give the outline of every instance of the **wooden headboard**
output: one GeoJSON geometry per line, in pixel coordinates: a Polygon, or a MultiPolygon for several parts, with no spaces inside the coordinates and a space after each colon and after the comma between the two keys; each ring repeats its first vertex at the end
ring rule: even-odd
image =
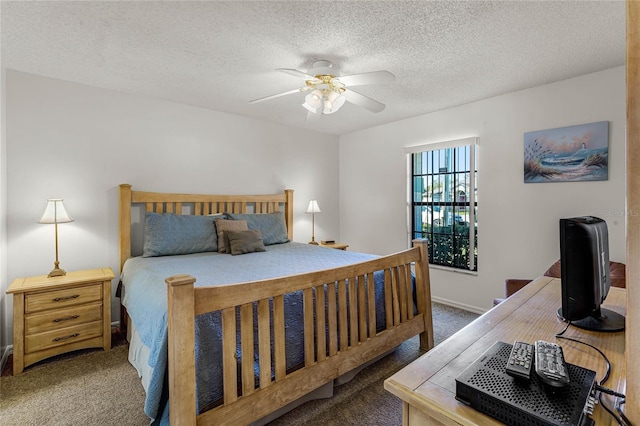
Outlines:
{"type": "Polygon", "coordinates": [[[146,212],[204,215],[227,212],[232,213],[269,213],[284,210],[287,231],[289,239],[293,241],[293,189],[285,189],[281,194],[255,195],[220,195],[186,194],[135,191],[130,184],[120,184],[119,209],[120,249],[120,272],[125,262],[131,257],[132,249],[132,206],[136,204],[142,204],[146,212]]]}

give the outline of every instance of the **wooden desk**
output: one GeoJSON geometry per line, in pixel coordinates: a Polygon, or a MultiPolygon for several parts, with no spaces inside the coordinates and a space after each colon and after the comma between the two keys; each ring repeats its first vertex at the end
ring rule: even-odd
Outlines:
{"type": "MultiPolygon", "coordinates": [[[[563,330],[566,324],[557,318],[556,313],[560,305],[561,293],[560,280],[548,277],[539,277],[521,290],[415,361],[386,380],[384,384],[385,389],[403,400],[403,425],[497,425],[502,423],[455,400],[455,378],[468,366],[497,341],[512,343],[517,340],[532,343],[536,340],[555,341],[563,347],[566,362],[578,365],[596,371],[596,380],[601,381],[606,371],[606,365],[602,358],[595,350],[584,345],[563,339],[556,339],[554,335],[563,330]]],[[[604,386],[622,393],[625,391],[625,372],[624,359],[625,337],[624,332],[608,333],[587,331],[571,326],[564,335],[596,346],[606,354],[611,363],[611,375],[604,386]]],[[[626,314],[626,290],[612,287],[603,306],[624,315],[626,314]]],[[[597,404],[593,417],[598,426],[618,424],[601,406],[597,404]]],[[[615,407],[612,398],[606,395],[603,399],[611,408],[615,407]]]]}

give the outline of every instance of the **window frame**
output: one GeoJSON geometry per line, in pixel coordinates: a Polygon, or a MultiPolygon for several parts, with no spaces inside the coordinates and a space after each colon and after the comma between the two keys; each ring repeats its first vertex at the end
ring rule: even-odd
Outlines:
{"type": "MultiPolygon", "coordinates": [[[[478,269],[476,240],[477,236],[477,222],[476,218],[478,205],[477,200],[477,181],[478,165],[477,158],[479,142],[479,137],[466,138],[404,147],[403,151],[407,156],[407,176],[408,180],[407,191],[407,216],[409,244],[418,232],[424,235],[424,231],[417,231],[415,221],[415,208],[419,206],[431,206],[433,212],[434,202],[414,201],[414,178],[418,176],[426,176],[422,173],[414,174],[413,154],[418,154],[429,151],[457,148],[467,146],[469,147],[469,170],[459,170],[454,166],[453,170],[444,172],[435,172],[432,168],[430,176],[436,176],[442,173],[453,176],[460,174],[469,173],[469,190],[465,195],[465,202],[459,202],[456,197],[451,201],[437,201],[439,207],[441,202],[454,209],[451,214],[455,219],[455,208],[468,206],[469,232],[468,237],[456,237],[454,223],[450,234],[454,241],[464,238],[468,239],[468,251],[472,254],[465,266],[456,266],[451,264],[433,263],[434,251],[433,243],[429,245],[430,265],[459,272],[477,273],[478,269]]],[[[432,240],[434,234],[431,232],[432,240]]]]}

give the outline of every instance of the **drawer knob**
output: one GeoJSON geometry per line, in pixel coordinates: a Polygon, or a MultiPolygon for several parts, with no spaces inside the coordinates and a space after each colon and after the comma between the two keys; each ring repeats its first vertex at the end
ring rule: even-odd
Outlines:
{"type": "Polygon", "coordinates": [[[79,318],[79,315],[73,315],[73,316],[61,318],[54,319],[53,322],[55,323],[63,321],[71,320],[79,318]]]}
{"type": "Polygon", "coordinates": [[[68,300],[78,298],[79,296],[80,295],[77,294],[73,295],[65,297],[58,297],[52,300],[56,302],[68,300]]]}
{"type": "Polygon", "coordinates": [[[79,335],[79,333],[75,333],[67,336],[59,337],[58,337],[53,340],[56,342],[72,338],[78,337],[79,335]]]}

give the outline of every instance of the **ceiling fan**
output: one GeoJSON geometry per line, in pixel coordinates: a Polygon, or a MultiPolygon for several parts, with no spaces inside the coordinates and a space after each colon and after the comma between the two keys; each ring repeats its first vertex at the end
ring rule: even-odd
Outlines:
{"type": "Polygon", "coordinates": [[[337,76],[332,72],[333,65],[330,61],[320,60],[313,63],[312,68],[305,72],[294,69],[280,68],[276,70],[304,80],[304,85],[299,88],[250,101],[250,103],[256,103],[299,92],[306,92],[305,101],[302,106],[312,113],[331,114],[337,111],[347,101],[375,113],[384,111],[385,105],[373,99],[352,90],[351,86],[386,83],[394,82],[395,78],[393,74],[385,70],[342,76],[337,76]]]}

